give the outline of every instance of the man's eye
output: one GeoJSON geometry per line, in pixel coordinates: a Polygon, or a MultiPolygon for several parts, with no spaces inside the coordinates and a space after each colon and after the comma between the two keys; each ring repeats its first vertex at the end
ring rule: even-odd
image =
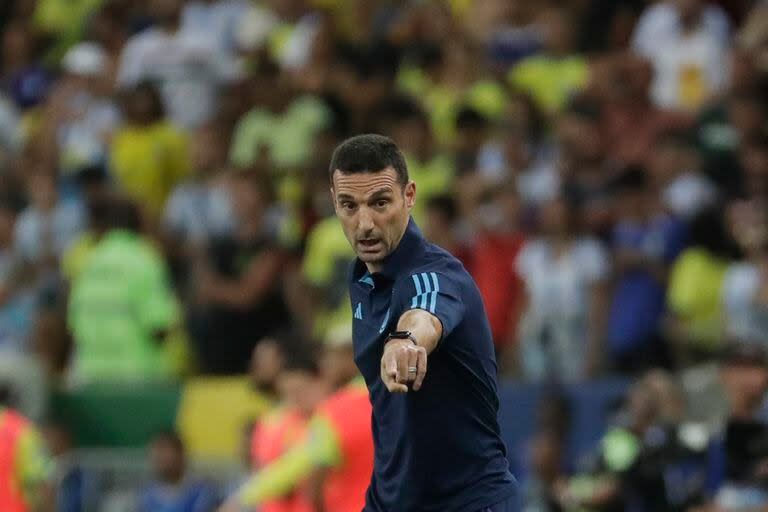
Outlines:
{"type": "Polygon", "coordinates": [[[349,202],[346,202],[342,203],[342,208],[349,211],[354,210],[355,206],[354,203],[349,202]]]}
{"type": "Polygon", "coordinates": [[[378,208],[382,208],[386,207],[389,203],[389,201],[385,199],[381,199],[376,201],[376,205],[378,208]]]}

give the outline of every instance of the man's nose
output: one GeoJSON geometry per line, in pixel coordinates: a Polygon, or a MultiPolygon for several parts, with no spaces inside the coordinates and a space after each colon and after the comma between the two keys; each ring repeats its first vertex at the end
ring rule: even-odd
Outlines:
{"type": "Polygon", "coordinates": [[[374,226],[373,217],[372,212],[368,208],[362,207],[359,213],[358,227],[360,231],[364,233],[368,233],[373,230],[374,226]]]}

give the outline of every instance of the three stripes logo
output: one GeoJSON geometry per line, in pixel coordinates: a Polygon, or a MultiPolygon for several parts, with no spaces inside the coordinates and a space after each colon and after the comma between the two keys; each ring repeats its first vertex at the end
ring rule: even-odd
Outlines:
{"type": "Polygon", "coordinates": [[[361,303],[358,303],[355,310],[354,314],[354,318],[360,320],[364,319],[363,318],[362,313],[362,307],[361,303]]]}
{"type": "Polygon", "coordinates": [[[435,272],[415,274],[411,276],[415,286],[416,294],[412,299],[411,304],[411,309],[418,308],[426,310],[434,314],[438,292],[440,291],[438,278],[435,272]]]}

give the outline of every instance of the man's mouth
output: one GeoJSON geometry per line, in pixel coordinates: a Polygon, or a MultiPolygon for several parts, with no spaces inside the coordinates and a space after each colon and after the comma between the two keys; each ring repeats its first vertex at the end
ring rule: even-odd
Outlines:
{"type": "Polygon", "coordinates": [[[366,239],[359,239],[358,244],[365,250],[371,250],[377,248],[381,240],[377,238],[368,238],[366,239]]]}

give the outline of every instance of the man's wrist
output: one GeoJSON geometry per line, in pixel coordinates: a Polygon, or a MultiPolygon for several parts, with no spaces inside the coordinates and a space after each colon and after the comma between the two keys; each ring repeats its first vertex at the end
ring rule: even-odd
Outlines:
{"type": "Polygon", "coordinates": [[[395,341],[404,341],[412,344],[418,346],[416,339],[410,331],[395,331],[388,335],[385,341],[385,345],[395,341]]]}

